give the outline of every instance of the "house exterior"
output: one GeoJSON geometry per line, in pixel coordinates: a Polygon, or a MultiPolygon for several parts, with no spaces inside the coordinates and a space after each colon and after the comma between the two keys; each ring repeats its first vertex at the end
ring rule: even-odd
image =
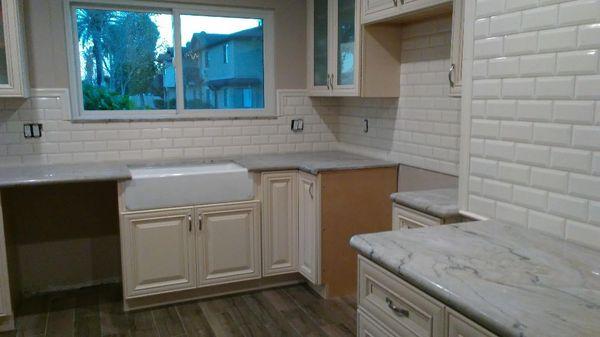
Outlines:
{"type": "MultiPolygon", "coordinates": [[[[190,109],[243,109],[264,108],[263,26],[259,26],[231,34],[209,34],[204,32],[196,33],[183,49],[183,63],[185,108],[190,109]]],[[[168,99],[175,98],[174,66],[169,62],[164,71],[165,85],[168,99]],[[172,76],[173,81],[169,80],[172,76]]]]}

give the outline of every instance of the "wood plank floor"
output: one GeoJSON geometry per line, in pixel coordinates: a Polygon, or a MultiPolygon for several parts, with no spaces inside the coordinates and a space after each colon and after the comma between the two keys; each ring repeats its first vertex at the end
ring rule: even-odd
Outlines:
{"type": "Polygon", "coordinates": [[[0,333],[0,337],[29,336],[91,337],[110,336],[143,337],[269,336],[277,337],[282,336],[309,337],[316,336],[356,336],[356,302],[354,297],[346,297],[329,300],[323,300],[305,285],[300,285],[184,303],[128,313],[123,313],[120,285],[108,285],[46,295],[27,299],[17,308],[16,331],[8,333],[0,333]]]}

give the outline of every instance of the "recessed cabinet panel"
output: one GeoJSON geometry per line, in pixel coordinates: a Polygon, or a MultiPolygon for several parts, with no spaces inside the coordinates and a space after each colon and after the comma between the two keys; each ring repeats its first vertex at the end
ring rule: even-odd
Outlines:
{"type": "Polygon", "coordinates": [[[320,234],[319,189],[317,185],[317,177],[309,174],[300,173],[299,184],[299,272],[314,284],[320,284],[320,234]]]}
{"type": "Polygon", "coordinates": [[[490,332],[473,322],[468,319],[457,313],[453,310],[449,308],[446,308],[447,314],[448,337],[493,337],[497,336],[490,332]]]}
{"type": "Polygon", "coordinates": [[[314,7],[312,15],[314,25],[313,31],[314,47],[313,54],[314,66],[313,73],[314,78],[313,83],[314,87],[329,87],[329,13],[329,0],[313,0],[314,7]]]}
{"type": "Polygon", "coordinates": [[[254,202],[198,208],[196,212],[198,220],[197,248],[199,284],[204,285],[253,279],[260,277],[260,225],[258,203],[254,202]]]}
{"type": "Polygon", "coordinates": [[[367,316],[366,314],[359,310],[358,315],[358,337],[396,337],[392,333],[387,331],[385,327],[383,327],[382,323],[376,321],[367,316]]]}
{"type": "Polygon", "coordinates": [[[399,0],[362,0],[363,8],[363,21],[371,19],[371,17],[377,17],[375,16],[384,17],[393,16],[397,9],[399,0]]]}
{"type": "Polygon", "coordinates": [[[356,33],[359,28],[356,24],[356,0],[337,0],[337,23],[336,27],[337,41],[336,49],[337,59],[337,74],[335,81],[338,86],[353,86],[355,82],[356,62],[355,63],[357,47],[356,33]]]}
{"type": "Polygon", "coordinates": [[[182,209],[157,212],[126,215],[121,229],[122,245],[124,252],[124,273],[126,273],[127,287],[126,293],[130,297],[152,293],[186,289],[195,287],[195,273],[192,216],[192,209],[182,209]]]}
{"type": "Polygon", "coordinates": [[[262,194],[263,270],[263,275],[274,275],[293,272],[297,272],[298,255],[298,172],[284,172],[282,173],[263,173],[262,178],[262,194]]]}

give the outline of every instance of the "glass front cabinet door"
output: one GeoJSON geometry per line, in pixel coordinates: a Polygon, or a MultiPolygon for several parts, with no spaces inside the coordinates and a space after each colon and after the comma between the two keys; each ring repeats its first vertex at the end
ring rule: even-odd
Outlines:
{"type": "Polygon", "coordinates": [[[29,85],[26,61],[27,56],[25,51],[24,32],[22,22],[22,1],[18,0],[1,0],[0,5],[1,16],[0,33],[0,97],[29,97],[29,85]]]}
{"type": "Polygon", "coordinates": [[[359,6],[359,0],[308,0],[308,38],[309,42],[308,55],[308,87],[310,96],[359,96],[359,79],[358,75],[359,61],[359,38],[360,30],[358,10],[359,6]]]}

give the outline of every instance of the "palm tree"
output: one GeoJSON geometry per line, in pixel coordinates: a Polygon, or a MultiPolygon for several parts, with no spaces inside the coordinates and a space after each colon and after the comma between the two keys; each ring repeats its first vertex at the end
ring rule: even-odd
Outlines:
{"type": "Polygon", "coordinates": [[[112,11],[87,9],[77,9],[76,12],[78,31],[78,37],[83,46],[91,43],[91,50],[95,64],[96,78],[96,85],[101,86],[104,78],[103,61],[104,55],[103,54],[106,33],[105,28],[112,19],[112,11]]]}

